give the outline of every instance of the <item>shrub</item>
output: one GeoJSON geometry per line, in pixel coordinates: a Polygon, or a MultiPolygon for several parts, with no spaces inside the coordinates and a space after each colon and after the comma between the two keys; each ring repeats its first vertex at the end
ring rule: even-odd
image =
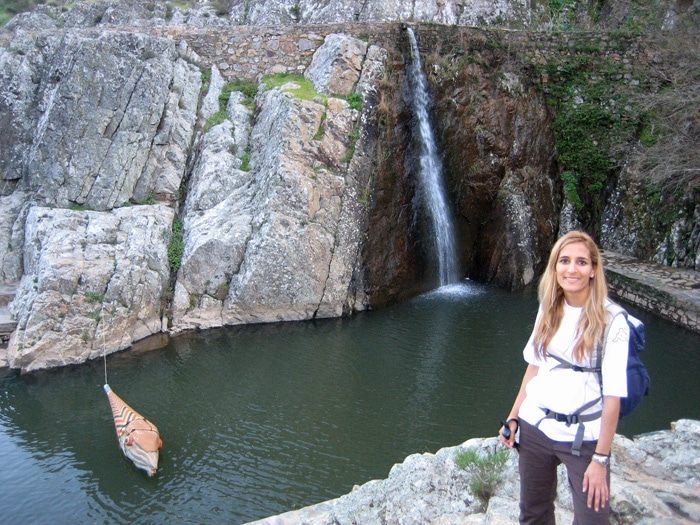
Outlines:
{"type": "Polygon", "coordinates": [[[98,302],[100,303],[104,301],[104,296],[95,292],[87,292],[83,295],[88,303],[94,303],[98,302]]]}
{"type": "Polygon", "coordinates": [[[183,235],[183,227],[181,219],[175,219],[173,224],[172,233],[168,249],[169,268],[175,273],[180,267],[184,248],[183,235]]]}
{"type": "Polygon", "coordinates": [[[469,448],[458,453],[455,459],[455,464],[459,467],[465,470],[470,474],[469,487],[472,494],[482,501],[485,505],[495,492],[498,486],[502,481],[504,476],[503,469],[508,459],[510,453],[509,449],[502,448],[494,452],[489,452],[483,453],[474,448],[469,448]]]}
{"type": "Polygon", "coordinates": [[[362,110],[363,98],[361,94],[357,93],[347,96],[347,100],[350,105],[350,108],[360,111],[362,110]]]}
{"type": "Polygon", "coordinates": [[[240,170],[246,172],[250,171],[250,154],[249,152],[245,152],[240,158],[241,162],[240,170]]]}

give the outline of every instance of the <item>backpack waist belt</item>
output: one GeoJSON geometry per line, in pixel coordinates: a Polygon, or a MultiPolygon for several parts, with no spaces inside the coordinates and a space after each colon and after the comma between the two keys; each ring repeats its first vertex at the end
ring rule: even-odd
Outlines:
{"type": "Polygon", "coordinates": [[[573,424],[579,425],[572,445],[572,455],[576,456],[580,456],[580,452],[583,441],[585,428],[584,423],[598,419],[602,416],[602,409],[590,414],[579,414],[582,412],[596,405],[601,399],[601,396],[587,403],[573,414],[566,414],[558,413],[546,408],[542,408],[544,413],[544,417],[538,421],[535,427],[539,427],[540,423],[545,419],[553,419],[559,422],[566,423],[567,427],[573,424]]]}
{"type": "Polygon", "coordinates": [[[603,411],[599,411],[591,414],[584,415],[574,414],[568,414],[570,415],[555,412],[548,409],[544,409],[545,415],[545,419],[554,419],[558,422],[562,422],[567,423],[567,425],[577,424],[595,420],[601,417],[603,411]]]}

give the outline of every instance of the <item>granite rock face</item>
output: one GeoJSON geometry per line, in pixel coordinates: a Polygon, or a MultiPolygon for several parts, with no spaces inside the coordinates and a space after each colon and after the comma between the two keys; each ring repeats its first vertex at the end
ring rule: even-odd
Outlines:
{"type": "Polygon", "coordinates": [[[0,226],[3,281],[20,282],[11,310],[18,324],[6,352],[9,366],[26,372],[76,363],[128,347],[134,342],[152,334],[243,323],[297,320],[334,316],[366,308],[361,276],[360,246],[367,203],[365,196],[375,138],[370,134],[372,105],[387,55],[385,51],[345,35],[335,34],[322,49],[310,75],[324,93],[358,94],[362,107],[352,107],[344,98],[296,96],[301,87],[293,83],[271,90],[262,85],[253,104],[239,91],[232,92],[224,109],[219,106],[225,82],[214,65],[208,74],[207,92],[200,97],[203,75],[193,63],[192,52],[183,43],[122,31],[50,31],[37,40],[18,29],[0,58],[2,122],[10,132],[3,135],[2,175],[4,179],[0,226]],[[204,124],[223,112],[226,118],[211,127],[204,124]]]}
{"type": "Polygon", "coordinates": [[[182,59],[173,41],[128,32],[76,31],[46,31],[34,37],[24,30],[16,30],[0,56],[0,123],[3,127],[0,166],[2,189],[0,266],[4,282],[21,282],[11,309],[19,325],[8,346],[9,366],[26,371],[81,362],[98,354],[127,348],[133,342],[162,330],[163,302],[169,282],[168,247],[175,210],[170,204],[177,200],[194,134],[201,78],[198,68],[182,59]],[[101,302],[112,318],[108,326],[102,322],[101,302]]]}
{"type": "Polygon", "coordinates": [[[10,308],[19,322],[8,346],[8,360],[10,367],[27,371],[76,364],[111,352],[129,347],[132,343],[162,330],[162,310],[161,301],[169,281],[167,250],[174,213],[170,207],[155,205],[118,208],[110,212],[76,211],[35,206],[31,208],[25,221],[23,275],[17,295],[10,308]]]}
{"type": "Polygon", "coordinates": [[[17,146],[12,155],[3,156],[3,163],[9,165],[3,178],[12,181],[18,190],[30,193],[40,202],[60,207],[81,206],[97,210],[108,210],[152,194],[172,198],[184,173],[184,162],[191,138],[200,82],[197,69],[179,59],[172,41],[123,32],[83,33],[67,32],[59,37],[48,36],[27,53],[9,57],[2,84],[7,85],[16,81],[29,88],[21,76],[25,68],[30,68],[34,96],[14,105],[9,90],[3,96],[9,111],[4,113],[8,129],[16,129],[18,136],[5,136],[6,140],[17,146]],[[165,167],[160,158],[169,158],[165,167]]]}
{"type": "MultiPolygon", "coordinates": [[[[172,324],[173,331],[244,323],[307,319],[342,315],[345,310],[364,309],[363,301],[356,303],[351,278],[360,270],[359,245],[364,207],[356,202],[365,179],[354,175],[352,159],[361,126],[361,113],[339,98],[308,100],[294,95],[302,87],[291,82],[277,88],[260,92],[256,99],[256,117],[233,98],[228,105],[229,119],[210,130],[203,138],[197,164],[192,172],[184,212],[184,252],[175,287],[172,324]],[[241,169],[241,157],[248,149],[250,153],[250,171],[241,169]]],[[[332,35],[329,45],[309,76],[327,80],[326,85],[337,83],[345,74],[346,68],[338,69],[336,65],[352,58],[359,67],[367,48],[366,44],[343,35],[332,35]]],[[[348,87],[331,91],[348,91],[359,79],[360,70],[355,70],[357,76],[348,87]]],[[[372,69],[381,68],[381,61],[369,58],[372,69]]]]}

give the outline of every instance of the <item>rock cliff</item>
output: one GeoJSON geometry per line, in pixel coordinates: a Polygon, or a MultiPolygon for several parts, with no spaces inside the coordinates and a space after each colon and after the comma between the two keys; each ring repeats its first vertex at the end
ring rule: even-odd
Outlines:
{"type": "Polygon", "coordinates": [[[247,107],[241,91],[232,92],[220,123],[209,127],[203,124],[218,115],[225,82],[214,66],[201,102],[202,74],[192,63],[193,52],[166,39],[128,32],[75,30],[44,34],[38,44],[23,31],[17,31],[3,55],[5,125],[13,131],[3,136],[11,155],[3,156],[5,181],[2,265],[4,281],[21,281],[11,308],[19,323],[8,346],[9,366],[26,371],[74,363],[128,347],[133,342],[155,333],[251,322],[265,322],[335,316],[366,307],[362,287],[353,288],[353,275],[360,272],[359,248],[366,206],[367,166],[373,146],[366,129],[371,122],[372,76],[380,77],[386,53],[350,37],[332,34],[318,51],[308,72],[315,96],[297,95],[306,86],[291,82],[270,90],[261,84],[253,106],[247,107]],[[345,99],[356,93],[355,108],[345,99]]]}
{"type": "Polygon", "coordinates": [[[673,29],[698,18],[696,3],[663,3],[643,16],[661,15],[665,32],[656,41],[625,32],[564,34],[552,31],[568,23],[580,28],[621,29],[640,18],[625,0],[603,8],[597,2],[556,11],[534,2],[306,2],[250,1],[188,2],[184,5],[102,0],[61,8],[47,5],[14,17],[0,33],[0,280],[18,287],[10,307],[17,325],[7,351],[9,366],[26,371],[74,363],[122,349],[148,335],[242,323],[308,319],[340,315],[383,305],[432,287],[435,281],[412,176],[417,162],[405,79],[406,41],[399,22],[410,21],[416,29],[435,100],[433,111],[458,231],[463,274],[513,289],[535,282],[551,244],[560,232],[578,224],[596,233],[606,247],[667,264],[695,268],[700,261],[699,194],[693,148],[669,148],[668,136],[692,142],[697,133],[691,81],[698,59],[673,47],[673,29]],[[678,121],[679,134],[656,133],[648,115],[665,111],[678,121]],[[636,154],[645,143],[656,158],[672,150],[670,172],[636,154]],[[535,33],[465,27],[470,24],[546,29],[535,33]],[[611,154],[595,166],[582,162],[604,146],[611,154]],[[604,122],[597,129],[565,127],[567,122],[589,122],[604,122]],[[688,92],[681,102],[668,100],[667,93],[688,92]],[[623,129],[614,140],[599,128],[623,129]],[[650,170],[662,183],[640,176],[650,170]]]}

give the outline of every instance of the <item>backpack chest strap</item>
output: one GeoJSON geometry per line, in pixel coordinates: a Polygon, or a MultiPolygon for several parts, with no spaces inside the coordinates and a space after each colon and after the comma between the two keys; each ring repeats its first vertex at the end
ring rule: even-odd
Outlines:
{"type": "Polygon", "coordinates": [[[601,367],[583,367],[569,362],[555,355],[549,354],[548,353],[547,357],[552,358],[560,364],[554,366],[551,370],[560,369],[570,369],[577,372],[582,372],[601,373],[601,367]]]}

